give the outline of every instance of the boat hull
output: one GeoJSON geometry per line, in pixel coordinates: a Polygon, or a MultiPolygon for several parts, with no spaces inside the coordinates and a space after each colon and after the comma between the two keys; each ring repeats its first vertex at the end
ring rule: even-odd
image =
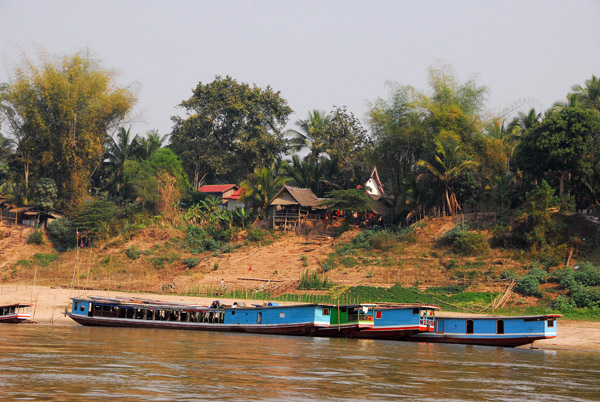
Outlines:
{"type": "Polygon", "coordinates": [[[529,344],[537,340],[555,338],[555,336],[534,335],[530,336],[498,337],[478,337],[456,336],[451,336],[447,335],[443,336],[417,334],[407,338],[404,340],[416,342],[439,343],[461,344],[508,347],[515,347],[529,344]]]}
{"type": "Polygon", "coordinates": [[[312,323],[282,324],[277,325],[259,324],[235,324],[213,323],[196,323],[172,321],[165,321],[143,320],[102,317],[89,317],[70,313],[66,313],[69,317],[79,324],[86,326],[120,327],[169,329],[188,330],[247,333],[285,335],[309,336],[314,335],[320,328],[312,323]]]}
{"type": "Polygon", "coordinates": [[[21,323],[30,319],[31,318],[29,314],[16,314],[12,315],[2,316],[0,318],[0,323],[21,323]]]}

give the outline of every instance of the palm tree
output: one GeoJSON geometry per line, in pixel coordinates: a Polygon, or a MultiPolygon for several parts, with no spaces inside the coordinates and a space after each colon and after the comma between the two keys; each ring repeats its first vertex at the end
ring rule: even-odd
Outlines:
{"type": "Polygon", "coordinates": [[[141,138],[135,137],[138,139],[135,143],[135,153],[139,158],[143,160],[147,160],[151,158],[162,146],[166,138],[166,136],[161,137],[157,130],[152,130],[147,132],[146,138],[141,138]]]}
{"type": "Polygon", "coordinates": [[[298,152],[307,147],[310,151],[308,159],[318,164],[319,156],[323,153],[327,152],[327,142],[328,128],[330,121],[330,116],[323,112],[316,110],[308,112],[308,118],[303,120],[299,120],[295,123],[302,131],[290,129],[285,133],[294,137],[289,141],[293,151],[298,152]]]}
{"type": "Polygon", "coordinates": [[[282,176],[276,176],[271,168],[256,168],[249,178],[241,183],[241,187],[243,190],[243,194],[240,200],[246,202],[247,204],[257,208],[262,213],[264,218],[266,218],[266,211],[269,204],[279,191],[286,183],[289,178],[282,176]]]}
{"type": "MultiPolygon", "coordinates": [[[[456,181],[462,172],[471,167],[478,166],[477,162],[469,160],[461,160],[459,153],[460,146],[458,145],[451,150],[451,152],[447,152],[440,141],[436,141],[436,154],[432,162],[421,160],[417,161],[417,166],[425,168],[429,174],[439,181],[443,185],[445,193],[444,195],[445,203],[449,215],[455,215],[461,208],[457,200],[453,187],[456,181]]],[[[420,174],[417,179],[423,178],[425,174],[420,174]]]]}
{"type": "Polygon", "coordinates": [[[309,188],[316,194],[320,193],[323,175],[323,168],[312,160],[308,161],[301,161],[297,155],[293,155],[291,164],[288,163],[283,166],[283,170],[288,177],[290,178],[293,185],[303,188],[309,188]]]}
{"type": "Polygon", "coordinates": [[[596,111],[600,111],[600,79],[593,74],[590,79],[586,80],[584,86],[578,85],[573,86],[572,89],[575,92],[571,94],[575,96],[580,105],[586,108],[595,109],[596,111]]]}
{"type": "Polygon", "coordinates": [[[123,187],[123,168],[126,161],[135,159],[138,137],[137,135],[132,138],[131,139],[130,128],[126,130],[122,127],[120,127],[117,133],[116,138],[110,137],[107,149],[107,156],[105,164],[108,168],[109,180],[108,186],[115,194],[119,194],[123,187]]]}

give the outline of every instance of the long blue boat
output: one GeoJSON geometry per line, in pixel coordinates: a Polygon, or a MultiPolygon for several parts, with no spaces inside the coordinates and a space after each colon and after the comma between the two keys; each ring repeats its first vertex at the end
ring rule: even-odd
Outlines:
{"type": "Polygon", "coordinates": [[[334,306],[311,304],[280,306],[275,304],[246,306],[242,304],[224,305],[216,301],[209,306],[181,304],[142,299],[93,297],[73,297],[71,311],[66,313],[73,320],[83,325],[92,326],[127,327],[157,328],[256,333],[265,334],[314,335],[320,328],[330,328],[330,318],[329,313],[334,306]]]}
{"type": "Polygon", "coordinates": [[[373,325],[369,327],[364,327],[359,331],[351,334],[351,337],[371,339],[404,340],[410,335],[433,331],[434,327],[435,311],[439,309],[438,306],[427,304],[406,304],[384,303],[373,304],[373,325]]]}
{"type": "Polygon", "coordinates": [[[557,319],[562,315],[554,314],[548,315],[522,316],[482,316],[460,317],[435,317],[435,330],[431,332],[422,332],[416,333],[407,338],[407,341],[467,344],[514,347],[531,343],[536,340],[552,338],[557,337],[557,319]]]}

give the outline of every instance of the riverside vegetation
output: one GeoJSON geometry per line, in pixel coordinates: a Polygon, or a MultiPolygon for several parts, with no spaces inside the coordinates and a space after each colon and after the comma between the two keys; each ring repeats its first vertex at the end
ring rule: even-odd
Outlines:
{"type": "Polygon", "coordinates": [[[292,109],[279,91],[240,83],[228,76],[195,85],[192,96],[178,104],[184,116],[174,116],[172,133],[132,134],[125,124],[136,100],[130,89],[117,85],[114,74],[86,52],[54,58],[42,53],[39,62],[28,59],[12,73],[11,84],[0,84],[0,195],[12,205],[26,206],[62,217],[53,221],[47,228],[27,232],[28,246],[4,250],[0,279],[5,282],[74,285],[82,287],[256,296],[334,302],[338,300],[366,301],[427,302],[440,304],[446,310],[559,312],[572,317],[597,318],[600,307],[599,240],[596,210],[600,196],[600,80],[594,75],[546,112],[508,110],[492,117],[485,109],[486,88],[473,81],[460,82],[448,65],[433,66],[429,72],[430,90],[422,91],[406,85],[390,85],[390,98],[373,100],[365,124],[344,107],[333,107],[330,112],[313,110],[291,130],[285,130],[292,109]],[[330,226],[336,230],[329,244],[317,241],[314,233],[298,236],[264,230],[267,205],[284,184],[309,188],[318,196],[332,198],[331,204],[348,216],[372,209],[371,201],[361,189],[374,165],[379,171],[390,207],[384,227],[358,228],[341,220],[330,226]],[[194,190],[203,184],[240,183],[245,208],[229,211],[219,208],[221,202],[194,190]]]}

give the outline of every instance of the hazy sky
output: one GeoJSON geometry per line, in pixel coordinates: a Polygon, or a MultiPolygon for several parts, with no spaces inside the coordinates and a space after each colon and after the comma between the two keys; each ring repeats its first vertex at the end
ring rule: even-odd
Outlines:
{"type": "Polygon", "coordinates": [[[280,91],[294,111],[289,126],[313,109],[330,111],[334,105],[345,106],[363,120],[369,103],[388,94],[386,82],[393,81],[427,91],[427,69],[439,62],[452,65],[461,81],[475,78],[479,84],[489,87],[488,110],[498,112],[518,103],[523,111],[533,107],[542,111],[565,97],[573,84],[582,84],[593,75],[600,75],[600,0],[550,0],[342,1],[319,0],[191,1],[129,1],[125,0],[69,1],[0,0],[0,82],[7,82],[22,53],[37,59],[38,48],[53,54],[71,54],[83,48],[91,49],[104,67],[118,70],[118,84],[135,86],[138,98],[132,132],[142,134],[151,129],[167,135],[171,130],[171,115],[185,115],[176,105],[191,96],[191,91],[199,82],[208,83],[218,75],[229,75],[237,80],[280,91]]]}

